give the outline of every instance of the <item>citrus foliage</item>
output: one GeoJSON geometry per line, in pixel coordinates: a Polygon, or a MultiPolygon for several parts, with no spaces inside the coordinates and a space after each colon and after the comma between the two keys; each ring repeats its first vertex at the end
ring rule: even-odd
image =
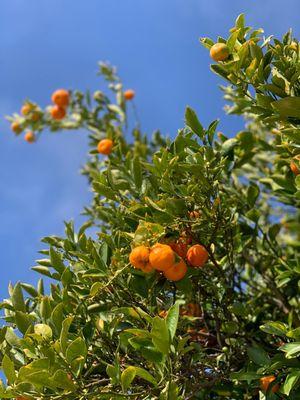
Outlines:
{"type": "Polygon", "coordinates": [[[9,298],[2,302],[5,325],[0,332],[2,367],[7,381],[0,388],[0,398],[53,399],[231,399],[276,398],[298,399],[300,364],[297,358],[300,352],[299,281],[300,272],[299,209],[300,194],[299,161],[299,44],[289,33],[281,40],[262,38],[262,31],[246,28],[241,14],[228,39],[218,38],[221,47],[208,38],[200,39],[219,63],[210,68],[231,83],[224,91],[226,99],[232,102],[229,112],[246,115],[250,122],[245,130],[230,138],[221,133],[216,134],[218,120],[204,128],[193,110],[187,106],[184,126],[173,140],[163,137],[157,131],[150,140],[137,126],[128,136],[127,110],[134,96],[133,90],[124,91],[114,69],[101,63],[100,69],[117,101],[113,104],[111,96],[99,91],[94,93],[68,92],[62,91],[52,97],[55,106],[44,110],[28,100],[20,113],[10,118],[16,135],[28,129],[37,140],[43,130],[84,129],[90,132],[90,157],[83,170],[94,193],[92,204],[84,209],[88,220],[76,233],[72,223],[66,223],[66,234],[64,238],[54,236],[43,238],[46,247],[33,270],[46,277],[47,291],[41,278],[36,287],[21,282],[9,287],[9,298]],[[90,237],[87,232],[91,226],[98,231],[96,237],[90,237]]]}

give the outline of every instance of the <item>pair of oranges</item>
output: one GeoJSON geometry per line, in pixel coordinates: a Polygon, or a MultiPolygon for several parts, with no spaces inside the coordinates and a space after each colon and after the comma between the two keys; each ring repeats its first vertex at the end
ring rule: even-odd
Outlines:
{"type": "MultiPolygon", "coordinates": [[[[135,247],[131,252],[129,258],[131,264],[136,268],[141,270],[145,273],[150,273],[156,270],[163,273],[166,278],[171,281],[178,281],[184,278],[188,269],[187,264],[181,256],[173,250],[171,246],[167,244],[158,243],[150,248],[143,245],[135,247]]],[[[191,267],[200,268],[208,261],[208,254],[206,249],[201,244],[196,244],[189,248],[186,254],[187,260],[191,267]]]]}
{"type": "Polygon", "coordinates": [[[51,99],[54,104],[51,108],[50,112],[51,116],[54,120],[62,120],[66,115],[66,110],[69,104],[70,100],[70,96],[69,91],[68,91],[64,89],[58,89],[52,94],[51,99]]]}

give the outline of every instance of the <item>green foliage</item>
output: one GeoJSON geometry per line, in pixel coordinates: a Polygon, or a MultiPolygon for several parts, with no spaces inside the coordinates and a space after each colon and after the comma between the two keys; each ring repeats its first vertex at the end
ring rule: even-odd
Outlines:
{"type": "MultiPolygon", "coordinates": [[[[185,125],[174,139],[164,138],[157,131],[150,140],[136,125],[128,141],[127,102],[115,68],[100,63],[100,71],[116,100],[104,92],[71,92],[67,118],[55,122],[47,111],[36,105],[40,118],[34,122],[30,116],[15,115],[9,119],[42,135],[45,128],[53,132],[63,129],[83,129],[89,131],[90,157],[83,169],[93,193],[92,203],[84,211],[88,221],[76,231],[72,222],[66,223],[65,237],[49,236],[44,238],[45,248],[32,269],[44,277],[35,286],[20,282],[9,286],[9,297],[1,303],[4,325],[0,332],[1,365],[7,381],[0,386],[0,398],[57,399],[146,399],[150,400],[223,399],[253,399],[259,393],[265,400],[280,398],[299,399],[300,342],[299,287],[300,270],[299,179],[290,169],[291,159],[299,168],[299,44],[289,33],[281,40],[262,37],[262,30],[252,30],[245,26],[244,16],[240,15],[227,38],[218,38],[230,48],[230,58],[212,66],[212,70],[231,84],[224,89],[226,99],[232,103],[227,112],[246,115],[248,122],[245,130],[230,137],[217,131],[218,119],[205,128],[192,108],[185,108],[185,125]],[[178,282],[171,282],[158,272],[146,274],[130,266],[129,253],[134,246],[187,239],[189,244],[202,244],[208,250],[209,260],[203,268],[189,268],[186,276],[178,282]],[[114,141],[113,152],[107,157],[100,157],[95,147],[103,137],[114,141]],[[260,385],[260,377],[274,375],[276,379],[264,394],[260,385]],[[278,393],[271,393],[277,383],[281,386],[278,393]],[[96,233],[90,237],[88,230],[92,227],[96,233]]],[[[208,50],[215,43],[206,37],[200,40],[208,50]]]]}

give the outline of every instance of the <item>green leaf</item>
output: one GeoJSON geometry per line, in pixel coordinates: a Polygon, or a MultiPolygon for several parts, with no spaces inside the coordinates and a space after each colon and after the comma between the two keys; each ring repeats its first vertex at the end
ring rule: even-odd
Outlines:
{"type": "Polygon", "coordinates": [[[15,382],[16,378],[15,369],[14,364],[8,356],[8,355],[5,354],[2,361],[2,368],[5,375],[7,379],[9,384],[11,385],[15,382]]]}
{"type": "Polygon", "coordinates": [[[185,116],[185,120],[186,124],[193,132],[194,133],[202,139],[204,138],[204,130],[200,122],[199,121],[197,116],[194,110],[188,106],[186,107],[185,116]]]}
{"type": "Polygon", "coordinates": [[[112,189],[110,187],[98,182],[93,182],[93,187],[95,191],[96,192],[100,195],[106,197],[106,198],[114,201],[117,200],[115,193],[116,192],[112,189]]]}
{"type": "Polygon", "coordinates": [[[260,347],[251,347],[247,350],[250,360],[253,361],[256,365],[266,366],[270,364],[270,359],[267,353],[260,347]]]}
{"type": "Polygon", "coordinates": [[[64,312],[63,314],[64,308],[64,304],[61,302],[62,303],[58,303],[53,310],[51,316],[51,320],[55,327],[58,335],[61,333],[62,325],[64,318],[64,312]]]}
{"type": "Polygon", "coordinates": [[[32,324],[35,319],[35,317],[26,313],[20,312],[22,311],[17,311],[15,314],[15,321],[17,326],[21,333],[25,334],[27,330],[32,324]]]}
{"type": "Polygon", "coordinates": [[[14,286],[13,291],[11,298],[12,303],[15,310],[18,311],[25,312],[26,310],[24,299],[22,291],[21,285],[22,284],[18,283],[14,286]]]}
{"type": "Polygon", "coordinates": [[[136,368],[132,366],[129,366],[122,372],[121,377],[121,381],[122,387],[124,392],[129,388],[136,375],[136,368]]]}
{"type": "Polygon", "coordinates": [[[151,334],[152,340],[152,341],[156,348],[164,354],[169,354],[170,336],[169,331],[165,320],[158,317],[153,318],[151,334]]]}
{"type": "Polygon", "coordinates": [[[123,390],[124,391],[126,391],[130,386],[135,377],[138,376],[143,379],[155,385],[156,385],[156,381],[152,375],[147,371],[142,368],[133,366],[129,366],[122,372],[121,377],[121,382],[123,390]]]}
{"type": "Polygon", "coordinates": [[[87,350],[85,341],[80,337],[79,337],[72,342],[71,342],[67,348],[66,353],[66,358],[69,363],[70,363],[75,359],[79,357],[83,357],[85,360],[85,358],[87,354],[87,350]]]}
{"type": "Polygon", "coordinates": [[[295,387],[299,380],[300,376],[300,370],[292,370],[286,377],[285,381],[283,385],[282,391],[285,395],[289,395],[293,388],[295,387]]]}
{"type": "Polygon", "coordinates": [[[51,265],[57,272],[61,273],[64,271],[65,267],[60,254],[53,249],[53,247],[50,247],[50,259],[51,265]]]}
{"type": "Polygon", "coordinates": [[[69,317],[65,319],[62,324],[62,328],[60,336],[60,344],[63,354],[65,354],[67,348],[68,340],[68,335],[69,329],[73,320],[73,317],[69,317]]]}
{"type": "Polygon", "coordinates": [[[56,387],[67,390],[73,392],[76,390],[76,386],[72,380],[69,376],[68,373],[60,369],[55,372],[51,379],[56,387]]]}
{"type": "Polygon", "coordinates": [[[179,316],[179,302],[176,302],[168,311],[166,322],[170,335],[171,340],[173,340],[174,337],[176,332],[179,316]]]}
{"type": "Polygon", "coordinates": [[[142,171],[141,164],[139,158],[140,157],[135,156],[132,162],[132,169],[135,185],[139,188],[141,188],[142,182],[142,171]]]}
{"type": "Polygon", "coordinates": [[[286,358],[292,358],[297,357],[300,353],[300,342],[296,342],[292,343],[288,343],[280,347],[280,350],[286,353],[286,358]]]}
{"type": "Polygon", "coordinates": [[[281,336],[285,336],[288,330],[288,326],[286,324],[279,322],[269,322],[265,324],[260,326],[260,329],[265,332],[274,335],[281,336]]]}
{"type": "Polygon", "coordinates": [[[300,118],[300,97],[285,97],[285,98],[272,102],[271,104],[273,108],[274,109],[279,112],[279,114],[285,117],[289,117],[300,118]]]}

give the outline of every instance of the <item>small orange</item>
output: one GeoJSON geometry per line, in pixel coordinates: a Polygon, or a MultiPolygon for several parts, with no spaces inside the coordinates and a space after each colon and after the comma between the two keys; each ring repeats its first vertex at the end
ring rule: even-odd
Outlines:
{"type": "Polygon", "coordinates": [[[179,239],[178,241],[170,242],[169,245],[175,253],[179,256],[183,258],[185,258],[187,253],[188,247],[188,246],[183,240],[179,239]]]}
{"type": "Polygon", "coordinates": [[[191,266],[198,268],[203,267],[206,262],[207,262],[208,258],[208,253],[204,246],[200,245],[201,244],[196,244],[189,248],[188,252],[187,253],[187,259],[191,266]]]}
{"type": "Polygon", "coordinates": [[[229,50],[228,46],[224,43],[217,43],[213,45],[210,50],[210,55],[213,60],[217,62],[220,61],[224,61],[228,58],[230,53],[229,50]]]}
{"type": "Polygon", "coordinates": [[[158,315],[162,318],[166,318],[166,317],[168,314],[169,313],[165,310],[161,310],[158,315]]]}
{"type": "Polygon", "coordinates": [[[22,106],[21,110],[21,114],[25,116],[29,114],[30,112],[34,110],[35,107],[31,104],[30,103],[26,103],[22,106]]]}
{"type": "Polygon", "coordinates": [[[185,262],[181,259],[178,263],[175,264],[163,271],[164,276],[169,280],[172,281],[178,281],[182,279],[183,279],[187,272],[187,266],[185,262]]]}
{"type": "Polygon", "coordinates": [[[68,91],[64,89],[58,89],[52,94],[51,99],[54,104],[60,107],[67,107],[69,104],[70,99],[70,95],[68,91]]]}
{"type": "Polygon", "coordinates": [[[56,120],[61,120],[65,118],[66,114],[66,110],[62,107],[56,105],[52,107],[50,113],[53,119],[56,120]]]}
{"type": "Polygon", "coordinates": [[[169,245],[157,243],[151,248],[150,253],[149,259],[150,263],[154,269],[161,271],[164,271],[169,268],[173,266],[175,262],[175,254],[171,247],[169,245]]]}
{"type": "Polygon", "coordinates": [[[124,91],[124,96],[125,100],[132,100],[135,96],[135,91],[131,89],[127,89],[129,90],[124,91]]]}
{"type": "Polygon", "coordinates": [[[192,211],[189,213],[190,220],[191,219],[197,219],[201,216],[201,212],[196,210],[192,211]]]}
{"type": "Polygon", "coordinates": [[[35,142],[36,138],[34,133],[32,131],[28,131],[28,133],[27,131],[24,137],[25,141],[29,142],[27,143],[31,143],[35,142]]]}
{"type": "Polygon", "coordinates": [[[22,132],[22,130],[23,130],[21,125],[19,124],[21,123],[19,123],[15,121],[16,122],[12,122],[11,126],[11,130],[15,133],[18,134],[22,132]]]}
{"type": "Polygon", "coordinates": [[[130,263],[136,268],[139,269],[146,268],[149,263],[149,261],[150,249],[147,247],[143,245],[134,248],[131,252],[129,258],[130,263]]]}
{"type": "Polygon", "coordinates": [[[295,162],[291,161],[290,164],[290,168],[294,175],[297,175],[295,176],[299,175],[300,171],[298,167],[295,162]]]}
{"type": "Polygon", "coordinates": [[[30,119],[33,123],[34,122],[38,121],[41,117],[41,115],[42,115],[40,111],[33,111],[31,114],[30,119]]]}
{"type": "MultiPolygon", "coordinates": [[[[271,376],[266,376],[261,378],[260,381],[260,386],[262,391],[267,392],[270,385],[270,384],[276,380],[276,377],[273,375],[269,375],[271,376]]],[[[278,392],[280,387],[279,384],[274,384],[271,390],[272,393],[274,393],[278,392]]]]}
{"type": "Polygon", "coordinates": [[[182,307],[180,311],[180,315],[185,315],[193,317],[201,317],[202,315],[201,309],[199,305],[195,303],[188,303],[186,306],[182,307]]]}
{"type": "Polygon", "coordinates": [[[147,264],[140,268],[144,273],[152,273],[154,270],[151,264],[149,263],[147,263],[147,264]]]}
{"type": "Polygon", "coordinates": [[[97,149],[99,153],[105,155],[109,155],[111,152],[114,144],[112,140],[110,139],[104,139],[98,142],[97,149]]]}

